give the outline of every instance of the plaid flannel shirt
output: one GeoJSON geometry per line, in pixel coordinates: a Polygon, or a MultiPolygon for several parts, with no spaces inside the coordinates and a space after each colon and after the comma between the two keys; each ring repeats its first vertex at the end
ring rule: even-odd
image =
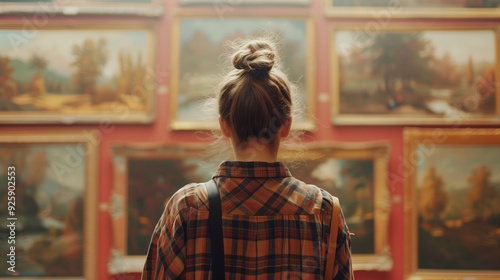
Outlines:
{"type": "MultiPolygon", "coordinates": [[[[223,216],[223,226],[226,279],[324,279],[333,202],[330,194],[314,185],[309,185],[292,177],[289,171],[283,163],[247,162],[223,162],[213,177],[220,191],[223,216]]],[[[211,252],[208,225],[208,196],[204,184],[191,183],[183,187],[171,197],[153,233],[142,275],[142,280],[157,279],[210,279],[211,252]]],[[[336,257],[334,265],[334,279],[354,279],[352,270],[349,233],[342,211],[341,214],[336,243],[336,257]]]]}

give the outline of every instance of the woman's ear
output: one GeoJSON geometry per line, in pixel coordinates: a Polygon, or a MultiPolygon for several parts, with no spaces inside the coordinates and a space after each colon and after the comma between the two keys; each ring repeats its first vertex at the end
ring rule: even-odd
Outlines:
{"type": "Polygon", "coordinates": [[[284,138],[288,137],[290,130],[291,130],[292,118],[290,115],[286,120],[281,129],[281,137],[284,138]]]}
{"type": "Polygon", "coordinates": [[[230,138],[231,136],[231,131],[227,123],[221,118],[223,117],[219,117],[219,122],[222,133],[225,137],[230,138]]]}

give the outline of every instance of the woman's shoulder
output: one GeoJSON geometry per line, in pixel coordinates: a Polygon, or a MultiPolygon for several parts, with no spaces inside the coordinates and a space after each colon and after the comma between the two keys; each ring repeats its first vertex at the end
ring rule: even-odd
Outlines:
{"type": "Polygon", "coordinates": [[[317,185],[307,183],[300,180],[294,177],[293,176],[294,183],[299,190],[316,203],[316,207],[320,208],[323,211],[330,211],[333,206],[334,197],[331,193],[317,185]]]}
{"type": "Polygon", "coordinates": [[[207,194],[204,183],[188,183],[175,192],[169,199],[166,205],[166,209],[171,215],[175,215],[184,210],[192,208],[195,208],[199,210],[207,209],[205,202],[207,198],[207,194]]]}

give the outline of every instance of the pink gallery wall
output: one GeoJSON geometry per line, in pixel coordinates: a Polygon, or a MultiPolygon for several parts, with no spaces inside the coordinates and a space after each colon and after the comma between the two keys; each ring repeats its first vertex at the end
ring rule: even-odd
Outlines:
{"type": "MultiPolygon", "coordinates": [[[[317,141],[335,141],[360,142],[384,140],[390,142],[391,148],[388,173],[393,175],[387,184],[391,195],[392,207],[390,218],[389,238],[394,262],[392,270],[387,272],[365,271],[357,271],[355,275],[357,280],[403,280],[404,239],[403,182],[392,178],[401,178],[403,167],[403,126],[336,126],[331,123],[331,105],[329,100],[331,88],[330,45],[331,28],[338,24],[346,23],[357,26],[361,30],[371,31],[381,24],[393,25],[406,24],[434,26],[438,24],[455,25],[464,27],[498,24],[498,20],[477,19],[473,20],[444,20],[434,19],[430,20],[418,19],[410,20],[387,18],[379,18],[377,14],[365,19],[337,19],[326,17],[323,12],[323,0],[311,0],[311,6],[286,8],[266,6],[262,7],[241,7],[237,5],[238,1],[212,1],[228,8],[226,14],[242,12],[249,15],[295,13],[310,15],[314,20],[315,72],[314,76],[315,88],[315,105],[316,131],[309,134],[317,141]]],[[[6,129],[17,131],[63,131],[69,129],[83,130],[98,129],[100,133],[98,184],[98,206],[109,202],[113,182],[112,171],[111,146],[117,142],[123,143],[156,142],[170,143],[193,142],[197,141],[192,131],[173,131],[169,129],[170,115],[170,94],[156,94],[156,117],[153,123],[146,125],[114,125],[109,129],[102,128],[97,125],[0,125],[0,133],[6,129]]],[[[171,79],[168,74],[175,70],[171,68],[171,45],[176,42],[171,33],[173,16],[180,11],[202,11],[207,13],[216,14],[214,6],[210,5],[203,7],[179,7],[176,0],[165,0],[165,14],[159,18],[92,16],[64,17],[54,16],[41,26],[27,26],[28,30],[35,30],[43,26],[76,26],[89,24],[110,25],[119,25],[139,23],[149,23],[155,27],[156,43],[157,88],[170,88],[171,79]]],[[[100,209],[97,217],[98,237],[98,246],[96,259],[98,279],[134,280],[139,278],[139,274],[120,275],[110,276],[106,270],[110,252],[112,228],[110,214],[100,209]]],[[[31,15],[21,15],[17,16],[0,16],[0,26],[11,24],[25,26],[26,19],[31,20],[31,15]]]]}

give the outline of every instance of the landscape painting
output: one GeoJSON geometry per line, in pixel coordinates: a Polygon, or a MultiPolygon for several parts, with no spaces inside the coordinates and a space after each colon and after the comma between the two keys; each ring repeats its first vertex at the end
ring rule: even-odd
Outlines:
{"type": "MultiPolygon", "coordinates": [[[[41,18],[51,18],[58,14],[69,15],[91,14],[112,15],[130,15],[135,16],[158,17],[164,13],[162,0],[73,0],[69,1],[65,0],[0,0],[0,14],[17,14],[22,13],[24,14],[39,13],[41,18]]],[[[45,22],[41,25],[45,26],[45,22]]]]}
{"type": "Polygon", "coordinates": [[[392,261],[387,246],[387,216],[390,209],[386,202],[388,198],[386,181],[388,147],[384,144],[344,144],[333,144],[323,143],[316,146],[308,145],[301,151],[287,150],[281,153],[280,157],[285,163],[294,177],[306,183],[315,185],[338,197],[350,232],[356,234],[352,237],[353,269],[358,270],[368,269],[385,270],[390,269],[392,261]]]}
{"type": "Polygon", "coordinates": [[[0,123],[71,123],[76,122],[89,123],[106,121],[121,123],[143,123],[153,121],[153,91],[156,79],[152,66],[153,43],[148,29],[45,29],[37,30],[36,36],[26,36],[22,29],[0,29],[0,72],[4,74],[0,78],[0,123]]]}
{"type": "Polygon", "coordinates": [[[114,249],[122,252],[120,264],[113,268],[113,273],[121,272],[140,271],[144,261],[154,228],[159,220],[166,203],[175,192],[187,184],[195,182],[199,183],[208,181],[212,176],[218,165],[204,160],[202,154],[204,150],[198,146],[189,146],[183,145],[175,146],[155,145],[146,147],[139,145],[116,145],[114,149],[115,179],[114,193],[127,200],[121,205],[126,216],[119,215],[114,217],[114,249]],[[139,261],[133,263],[128,267],[124,267],[123,262],[127,259],[139,261]]]}
{"type": "Polygon", "coordinates": [[[410,252],[414,267],[412,272],[417,274],[425,271],[450,272],[449,278],[469,275],[483,279],[498,279],[500,275],[500,198],[500,133],[491,129],[489,133],[484,130],[470,131],[464,129],[455,131],[442,143],[436,144],[429,141],[432,131],[425,134],[409,133],[405,136],[410,145],[405,157],[410,166],[415,166],[415,173],[407,184],[411,191],[413,210],[410,217],[415,226],[407,229],[416,242],[416,249],[410,252]],[[409,158],[418,158],[423,160],[413,161],[409,158]]]}
{"type": "Polygon", "coordinates": [[[500,4],[500,0],[325,0],[326,6],[325,12],[327,16],[338,17],[371,17],[384,14],[384,17],[388,15],[392,18],[469,18],[492,17],[498,15],[500,4]]]}
{"type": "Polygon", "coordinates": [[[333,72],[333,122],[341,124],[440,124],[459,120],[464,123],[486,123],[498,114],[498,100],[495,86],[497,53],[496,36],[494,30],[392,30],[377,32],[366,32],[350,30],[335,30],[334,35],[334,68],[339,70],[333,72]]]}
{"type": "Polygon", "coordinates": [[[15,246],[15,273],[8,269],[13,265],[6,261],[1,262],[0,277],[11,279],[23,278],[21,279],[95,279],[95,237],[95,217],[92,209],[95,205],[96,197],[89,188],[95,187],[95,173],[89,169],[96,166],[94,149],[84,142],[84,136],[44,135],[34,133],[23,135],[2,132],[0,136],[0,182],[0,200],[5,206],[0,209],[0,216],[5,221],[14,218],[15,234],[14,242],[7,242],[12,229],[6,226],[0,229],[1,241],[0,252],[4,257],[12,251],[11,246],[15,246]],[[38,139],[52,136],[50,142],[44,143],[38,139]],[[13,209],[7,209],[8,202],[14,202],[13,209]],[[82,149],[88,151],[86,155],[81,154],[82,149]],[[14,142],[6,139],[10,137],[16,139],[14,142]],[[79,138],[82,143],[72,142],[79,138]],[[8,167],[12,167],[8,173],[8,167]],[[14,194],[8,192],[13,190],[14,194]]]}
{"type": "Polygon", "coordinates": [[[435,8],[494,8],[499,7],[500,1],[496,0],[353,0],[329,0],[333,6],[350,7],[387,7],[399,5],[402,7],[435,8]]]}
{"type": "Polygon", "coordinates": [[[236,1],[218,0],[179,0],[179,3],[183,5],[201,5],[199,4],[207,5],[211,5],[219,11],[222,16],[225,12],[229,12],[240,6],[255,5],[305,5],[310,4],[310,0],[240,0],[236,1]]]}
{"type": "Polygon", "coordinates": [[[281,68],[298,87],[294,101],[298,107],[300,103],[303,108],[294,120],[298,129],[312,129],[313,123],[310,115],[312,108],[312,79],[311,74],[313,62],[312,51],[312,41],[309,21],[304,18],[252,17],[226,17],[222,20],[217,17],[200,17],[185,17],[179,18],[176,36],[174,40],[174,52],[173,56],[175,63],[172,79],[172,129],[209,129],[218,127],[218,112],[207,110],[206,102],[208,98],[216,96],[217,86],[222,79],[222,75],[231,67],[225,59],[229,54],[229,43],[237,39],[252,37],[267,37],[272,36],[278,43],[281,68]]]}

